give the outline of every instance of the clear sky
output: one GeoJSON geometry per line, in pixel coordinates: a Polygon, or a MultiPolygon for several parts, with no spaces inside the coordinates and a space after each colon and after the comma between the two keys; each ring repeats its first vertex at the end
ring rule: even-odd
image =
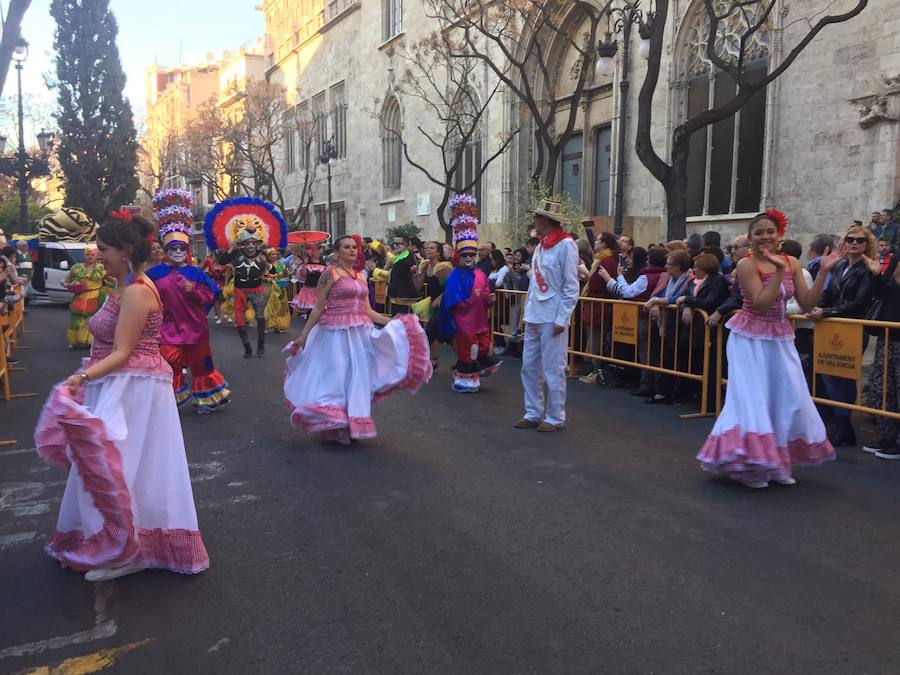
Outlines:
{"type": "MultiPolygon", "coordinates": [[[[119,24],[118,47],[127,79],[126,91],[140,123],[145,107],[144,70],[156,61],[163,66],[202,61],[206,53],[237,48],[264,34],[263,13],[254,9],[259,0],[112,0],[109,4],[119,24]]],[[[30,47],[23,73],[23,89],[27,105],[26,115],[34,119],[26,121],[26,144],[34,141],[28,137],[47,124],[55,96],[44,84],[43,74],[56,75],[52,64],[55,23],[49,12],[50,0],[32,0],[23,24],[22,32],[30,47]]],[[[0,128],[14,129],[16,87],[15,70],[11,67],[0,105],[0,128]]],[[[0,0],[5,12],[9,0],[0,0]]]]}

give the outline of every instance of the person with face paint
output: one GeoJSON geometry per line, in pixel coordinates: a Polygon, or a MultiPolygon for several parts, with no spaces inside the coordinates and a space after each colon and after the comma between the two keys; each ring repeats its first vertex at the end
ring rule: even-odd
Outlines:
{"type": "Polygon", "coordinates": [[[246,327],[246,314],[248,306],[253,308],[255,314],[257,329],[257,356],[262,357],[265,352],[265,332],[266,328],[265,313],[267,295],[263,277],[268,272],[269,264],[260,248],[261,240],[255,229],[245,228],[240,230],[232,247],[227,251],[219,255],[219,264],[229,264],[233,267],[235,289],[234,302],[235,322],[244,347],[244,358],[251,358],[253,354],[246,327]]]}
{"type": "Polygon", "coordinates": [[[153,200],[161,241],[168,260],[148,269],[146,273],[158,289],[163,305],[163,321],[160,331],[160,353],[173,368],[173,386],[177,404],[181,407],[191,401],[198,414],[211,413],[230,402],[230,391],[224,377],[215,369],[211,352],[207,314],[220,294],[219,286],[200,268],[190,263],[189,249],[193,216],[191,195],[187,190],[169,189],[157,193],[153,200]],[[191,378],[189,383],[185,375],[185,371],[190,371],[191,378]]]}
{"type": "Polygon", "coordinates": [[[319,282],[317,301],[300,336],[284,348],[288,355],[283,393],[292,410],[291,424],[308,432],[320,434],[321,440],[349,444],[351,440],[376,437],[376,427],[371,414],[371,404],[400,389],[414,393],[432,376],[428,340],[415,315],[401,315],[394,320],[373,310],[369,302],[361,237],[345,235],[335,241],[337,263],[322,275],[319,282]]]}
{"type": "Polygon", "coordinates": [[[105,299],[105,295],[103,287],[106,274],[104,267],[98,260],[97,249],[88,247],[85,251],[85,263],[77,263],[72,267],[62,285],[73,293],[74,297],[70,304],[70,318],[67,330],[67,338],[69,349],[91,347],[92,340],[88,325],[89,320],[101,307],[105,299]]]}
{"type": "Polygon", "coordinates": [[[458,194],[449,201],[454,237],[456,266],[447,279],[444,289],[440,308],[439,323],[441,335],[446,338],[452,338],[457,358],[452,377],[452,390],[461,393],[473,393],[480,390],[480,379],[495,373],[500,364],[491,354],[491,333],[488,317],[489,308],[495,303],[487,277],[477,266],[478,244],[478,211],[475,198],[471,195],[458,194]]]}

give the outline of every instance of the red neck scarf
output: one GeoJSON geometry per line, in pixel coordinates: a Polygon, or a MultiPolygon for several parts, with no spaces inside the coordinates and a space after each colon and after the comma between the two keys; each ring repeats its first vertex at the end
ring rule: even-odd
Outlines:
{"type": "Polygon", "coordinates": [[[551,248],[561,241],[570,237],[561,227],[558,227],[553,229],[550,233],[541,238],[541,244],[542,248],[547,249],[551,248]]]}

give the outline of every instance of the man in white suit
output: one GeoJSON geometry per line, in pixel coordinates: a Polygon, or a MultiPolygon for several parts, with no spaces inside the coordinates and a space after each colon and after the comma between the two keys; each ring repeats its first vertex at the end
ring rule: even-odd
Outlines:
{"type": "Polygon", "coordinates": [[[520,429],[536,429],[542,432],[560,431],[564,426],[565,414],[567,349],[570,318],[579,297],[578,264],[579,260],[576,242],[560,227],[565,223],[560,202],[545,199],[534,212],[534,224],[541,242],[536,248],[531,263],[532,276],[526,298],[524,315],[525,335],[521,377],[524,389],[525,416],[513,426],[520,429]]]}

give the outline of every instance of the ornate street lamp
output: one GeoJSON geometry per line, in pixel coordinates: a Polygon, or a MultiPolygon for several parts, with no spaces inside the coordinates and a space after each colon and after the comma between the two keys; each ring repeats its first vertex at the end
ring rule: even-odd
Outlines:
{"type": "MultiPolygon", "coordinates": [[[[22,232],[27,232],[29,224],[28,209],[28,195],[30,178],[34,176],[49,175],[49,169],[46,155],[53,137],[52,133],[42,130],[37,136],[41,156],[30,156],[26,153],[24,133],[24,118],[22,88],[22,72],[28,53],[28,43],[20,37],[17,41],[12,56],[17,73],[18,101],[17,117],[18,127],[18,146],[14,154],[0,158],[0,174],[16,177],[19,194],[19,227],[22,232]]],[[[5,152],[8,140],[6,136],[0,135],[0,156],[5,152]]]]}
{"type": "Polygon", "coordinates": [[[636,22],[641,40],[638,52],[643,58],[649,58],[650,42],[650,31],[654,15],[650,9],[645,14],[640,8],[641,0],[626,1],[620,6],[610,5],[606,11],[608,19],[612,25],[612,31],[606,31],[604,40],[598,43],[597,50],[598,57],[595,68],[598,75],[609,76],[615,72],[615,63],[614,58],[618,51],[618,44],[613,38],[613,33],[621,33],[623,46],[620,81],[619,112],[619,125],[617,141],[617,167],[614,221],[614,232],[618,235],[622,233],[624,210],[626,120],[628,107],[631,30],[636,22]]]}
{"type": "Polygon", "coordinates": [[[27,204],[28,188],[25,147],[24,142],[24,119],[22,89],[22,72],[24,63],[28,53],[28,42],[19,36],[13,54],[13,58],[17,72],[18,94],[18,120],[19,140],[17,156],[18,167],[18,185],[20,201],[19,208],[19,226],[22,233],[28,230],[28,208],[27,204]]]}
{"type": "Polygon", "coordinates": [[[42,129],[37,135],[37,139],[40,151],[42,155],[46,156],[48,152],[50,145],[54,135],[52,133],[42,129]]]}
{"type": "Polygon", "coordinates": [[[329,236],[334,237],[334,232],[332,212],[332,183],[331,168],[332,164],[337,157],[337,151],[333,137],[326,140],[319,158],[319,162],[327,167],[327,228],[329,236]]]}

